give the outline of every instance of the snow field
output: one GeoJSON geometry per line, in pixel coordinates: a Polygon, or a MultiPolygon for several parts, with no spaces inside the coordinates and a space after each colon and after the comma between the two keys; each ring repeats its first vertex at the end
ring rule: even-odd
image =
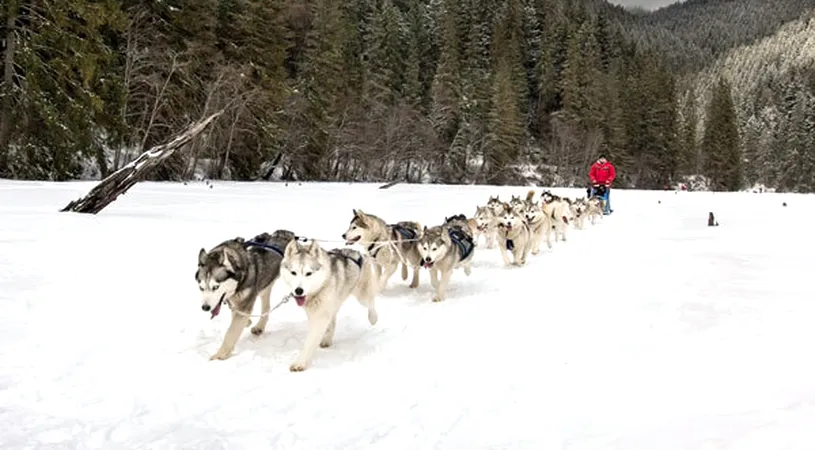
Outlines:
{"type": "MultiPolygon", "coordinates": [[[[471,277],[455,271],[444,303],[433,303],[428,271],[422,271],[419,289],[410,290],[397,272],[377,301],[380,322],[371,328],[360,305],[352,298],[341,309],[333,348],[318,351],[308,371],[290,374],[287,367],[300,349],[306,332],[306,317],[291,301],[273,312],[266,333],[256,338],[246,331],[228,361],[207,361],[222,341],[229,314],[211,320],[201,309],[194,274],[198,250],[228,239],[283,228],[320,240],[327,249],[338,246],[355,207],[393,222],[410,219],[431,226],[456,213],[470,214],[491,195],[525,195],[527,187],[395,186],[387,191],[365,184],[216,183],[213,189],[201,184],[140,183],[96,217],[55,212],[67,202],[87,192],[91,183],[41,183],[0,181],[0,185],[0,299],[5,308],[0,323],[0,448],[98,449],[254,449],[419,449],[812,449],[815,442],[815,363],[809,355],[815,333],[810,279],[815,241],[809,237],[814,198],[803,195],[612,191],[613,215],[584,230],[569,229],[568,242],[557,242],[521,268],[504,268],[498,250],[477,249],[471,277]],[[722,226],[706,228],[707,211],[714,211],[722,226]]],[[[273,306],[287,291],[279,282],[272,293],[273,306]]],[[[552,189],[558,195],[583,196],[584,190],[552,189]]]]}

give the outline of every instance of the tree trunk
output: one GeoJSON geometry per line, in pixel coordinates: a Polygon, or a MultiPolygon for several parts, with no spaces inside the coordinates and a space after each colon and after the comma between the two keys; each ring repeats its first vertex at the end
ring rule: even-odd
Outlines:
{"type": "Polygon", "coordinates": [[[14,59],[17,44],[15,23],[18,15],[19,5],[16,1],[11,0],[7,6],[7,15],[5,27],[6,35],[4,36],[6,45],[3,61],[3,76],[0,95],[0,177],[9,173],[10,151],[11,116],[13,107],[14,59]]]}
{"type": "Polygon", "coordinates": [[[189,143],[198,135],[216,118],[224,111],[220,111],[190,126],[167,143],[153,147],[149,150],[143,153],[133,161],[115,172],[100,182],[85,196],[79,199],[72,201],[61,210],[61,212],[74,212],[95,214],[99,212],[138,182],[147,171],[155,167],[172,155],[175,151],[189,143]]]}

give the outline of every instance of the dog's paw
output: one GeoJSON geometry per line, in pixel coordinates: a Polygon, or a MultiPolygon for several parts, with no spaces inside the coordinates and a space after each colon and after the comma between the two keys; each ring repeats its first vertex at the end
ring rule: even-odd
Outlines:
{"type": "Polygon", "coordinates": [[[291,364],[289,368],[290,372],[301,372],[305,370],[306,368],[306,363],[296,362],[291,364]]]}
{"type": "Polygon", "coordinates": [[[465,265],[464,270],[465,275],[470,276],[472,272],[472,268],[470,266],[466,266],[465,265]]]}
{"type": "Polygon", "coordinates": [[[442,302],[444,299],[442,297],[438,296],[434,296],[432,299],[432,302],[442,302]]]}
{"type": "Polygon", "coordinates": [[[371,325],[375,325],[377,323],[378,319],[378,314],[376,310],[370,309],[368,311],[368,318],[369,322],[371,325]]]}
{"type": "Polygon", "coordinates": [[[411,282],[411,283],[408,288],[415,289],[418,287],[419,283],[417,282],[411,282]]]}
{"type": "Polygon", "coordinates": [[[327,348],[331,346],[332,345],[332,341],[330,340],[324,340],[319,343],[320,348],[327,348]]]}
{"type": "Polygon", "coordinates": [[[222,350],[220,350],[211,356],[209,360],[211,361],[216,360],[225,360],[229,358],[231,352],[229,352],[222,350]]]}
{"type": "Polygon", "coordinates": [[[252,328],[251,329],[251,333],[256,336],[260,335],[264,332],[264,328],[262,327],[256,326],[252,328]]]}

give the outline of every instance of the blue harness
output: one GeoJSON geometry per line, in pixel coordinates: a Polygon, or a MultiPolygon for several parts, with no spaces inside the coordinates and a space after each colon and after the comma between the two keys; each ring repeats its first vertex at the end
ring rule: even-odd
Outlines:
{"type": "Polygon", "coordinates": [[[264,248],[262,249],[270,250],[276,253],[283,258],[285,252],[278,247],[273,245],[266,244],[255,241],[248,241],[244,244],[246,248],[253,247],[264,248]]]}
{"type": "Polygon", "coordinates": [[[460,229],[451,228],[448,232],[451,240],[458,248],[460,255],[460,261],[465,259],[470,256],[474,248],[474,243],[472,237],[460,229]]]}
{"type": "Polygon", "coordinates": [[[514,250],[515,246],[514,245],[514,241],[510,239],[507,239],[506,242],[506,248],[511,251],[514,250]]]}
{"type": "Polygon", "coordinates": [[[415,230],[396,224],[394,225],[390,225],[390,228],[395,231],[405,240],[413,240],[417,238],[417,233],[415,230]]]}
{"type": "Polygon", "coordinates": [[[361,270],[363,263],[363,257],[361,254],[358,258],[354,258],[339,251],[335,249],[328,252],[326,252],[330,255],[334,255],[337,256],[342,257],[351,261],[358,265],[361,270]]]}

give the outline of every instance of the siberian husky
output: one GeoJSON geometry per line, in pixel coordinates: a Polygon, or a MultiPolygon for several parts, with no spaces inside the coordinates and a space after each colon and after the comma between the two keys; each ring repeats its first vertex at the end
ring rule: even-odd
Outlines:
{"type": "Polygon", "coordinates": [[[368,310],[367,317],[371,325],[377,324],[378,316],[375,307],[375,297],[378,293],[378,284],[373,272],[372,258],[351,248],[345,248],[326,251],[315,240],[299,239],[289,243],[285,249],[283,258],[280,264],[282,280],[291,288],[291,295],[299,306],[303,308],[306,313],[308,321],[308,330],[302,350],[290,367],[290,371],[297,372],[305,370],[309,365],[318,346],[324,348],[332,345],[338,311],[346,299],[352,295],[368,310]]]}
{"type": "Polygon", "coordinates": [[[262,333],[267,323],[270,310],[270,295],[273,284],[278,277],[284,248],[295,236],[293,232],[286,230],[278,230],[271,234],[264,233],[249,241],[239,237],[223,242],[209,251],[201,248],[198,258],[198,268],[195,275],[202,297],[201,310],[210,313],[212,319],[218,315],[223,304],[228,304],[232,311],[232,318],[220,349],[209,359],[213,360],[224,360],[230,356],[244,328],[251,324],[250,316],[257,297],[261,297],[262,316],[250,331],[257,336],[262,333]]]}
{"type": "Polygon", "coordinates": [[[479,242],[479,237],[483,236],[485,241],[486,247],[488,250],[494,248],[496,236],[497,217],[493,210],[490,206],[478,206],[474,215],[473,218],[475,222],[475,228],[473,237],[476,244],[479,242]]]}
{"type": "Polygon", "coordinates": [[[566,236],[570,220],[571,213],[569,203],[561,198],[553,194],[548,190],[543,192],[541,196],[542,208],[544,212],[551,218],[556,240],[567,241],[566,236]]]}
{"type": "Polygon", "coordinates": [[[523,216],[522,216],[511,207],[508,204],[499,218],[498,230],[499,246],[504,262],[507,266],[513,265],[518,266],[525,264],[527,256],[531,249],[532,238],[530,230],[523,216]],[[508,252],[512,252],[513,260],[511,263],[508,252]]]}
{"type": "Polygon", "coordinates": [[[418,250],[422,258],[422,266],[430,270],[431,282],[436,291],[432,301],[439,302],[445,299],[448,283],[455,268],[462,268],[468,277],[471,273],[471,264],[474,253],[475,245],[472,235],[468,232],[468,228],[453,220],[442,225],[424,229],[419,243],[418,250]]]}
{"type": "MultiPolygon", "coordinates": [[[[552,248],[551,238],[552,226],[552,221],[550,217],[544,213],[539,204],[529,201],[524,211],[524,217],[532,236],[531,253],[535,255],[539,254],[541,243],[545,238],[548,249],[552,248]]],[[[534,195],[534,191],[530,191],[528,198],[534,195]]]]}
{"type": "Polygon", "coordinates": [[[348,245],[358,244],[364,246],[369,254],[373,256],[376,263],[375,267],[381,291],[385,289],[389,280],[401,263],[402,267],[401,276],[404,281],[408,278],[408,266],[413,267],[413,277],[409,287],[415,288],[419,285],[420,258],[417,249],[417,245],[421,230],[420,224],[413,222],[400,222],[390,225],[377,216],[355,209],[353,213],[353,217],[346,232],[342,236],[348,245]]]}

